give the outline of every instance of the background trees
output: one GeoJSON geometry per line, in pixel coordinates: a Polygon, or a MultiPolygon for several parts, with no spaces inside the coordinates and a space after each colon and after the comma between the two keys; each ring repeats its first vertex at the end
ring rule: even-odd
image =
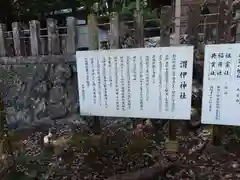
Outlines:
{"type": "MultiPolygon", "coordinates": [[[[88,14],[91,12],[96,13],[100,15],[108,15],[109,13],[114,11],[119,13],[124,18],[130,18],[133,14],[133,13],[136,8],[136,0],[76,0],[18,0],[9,0],[7,1],[0,1],[0,21],[4,23],[10,23],[15,20],[20,20],[20,21],[24,20],[37,19],[45,18],[48,14],[53,14],[57,10],[65,9],[70,8],[73,15],[80,12],[83,13],[88,14]]],[[[140,0],[140,6],[143,10],[145,16],[150,18],[152,17],[156,17],[158,13],[157,8],[158,10],[161,4],[166,5],[170,0],[161,1],[151,0],[150,1],[146,0],[140,0]]]]}

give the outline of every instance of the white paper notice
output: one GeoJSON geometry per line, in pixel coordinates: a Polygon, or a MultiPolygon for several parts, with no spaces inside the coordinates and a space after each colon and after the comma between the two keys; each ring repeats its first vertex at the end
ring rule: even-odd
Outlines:
{"type": "Polygon", "coordinates": [[[207,45],[205,48],[204,74],[203,90],[202,113],[202,123],[206,124],[229,125],[240,125],[240,68],[240,44],[222,44],[218,45],[207,45]]]}
{"type": "Polygon", "coordinates": [[[77,64],[80,107],[80,111],[81,115],[101,116],[128,117],[155,118],[172,119],[182,119],[189,120],[191,115],[192,68],[193,66],[193,47],[166,47],[162,48],[148,48],[126,49],[99,51],[77,51],[77,64]]]}

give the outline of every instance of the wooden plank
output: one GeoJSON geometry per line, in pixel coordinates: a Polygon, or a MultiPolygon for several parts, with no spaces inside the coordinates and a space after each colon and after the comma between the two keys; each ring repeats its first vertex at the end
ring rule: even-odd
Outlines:
{"type": "MultiPolygon", "coordinates": [[[[179,144],[177,140],[177,136],[176,131],[179,124],[179,122],[171,120],[169,121],[168,132],[168,140],[166,146],[166,150],[169,152],[178,152],[179,148],[179,144]]],[[[179,44],[180,46],[180,31],[181,31],[180,27],[181,7],[181,0],[176,0],[175,3],[175,37],[174,45],[178,46],[179,44]]]]}
{"type": "Polygon", "coordinates": [[[40,36],[40,22],[36,20],[32,20],[32,22],[31,20],[29,24],[30,26],[30,38],[31,50],[31,54],[34,56],[36,56],[40,54],[41,52],[40,36]]]}
{"type": "Polygon", "coordinates": [[[160,46],[163,47],[170,46],[170,29],[172,25],[172,10],[171,6],[164,6],[164,8],[163,6],[161,10],[160,21],[160,46]]]}
{"type": "Polygon", "coordinates": [[[15,55],[17,56],[21,56],[25,55],[24,48],[25,45],[22,39],[20,38],[24,36],[21,30],[21,24],[18,22],[13,22],[12,25],[13,39],[14,47],[15,55]]]}
{"type": "Polygon", "coordinates": [[[178,0],[176,1],[175,2],[175,40],[174,44],[177,45],[181,44],[180,43],[180,29],[181,13],[181,1],[183,0],[178,0]]]}
{"type": "MultiPolygon", "coordinates": [[[[216,44],[219,44],[221,41],[220,40],[224,33],[224,22],[220,22],[224,19],[225,14],[224,16],[225,2],[218,0],[219,7],[218,8],[219,17],[218,22],[217,29],[216,44]]],[[[211,142],[213,146],[217,146],[221,145],[221,137],[220,126],[216,125],[212,125],[212,140],[211,142]]]]}
{"type": "Polygon", "coordinates": [[[73,17],[67,17],[66,22],[67,20],[67,45],[66,50],[67,48],[67,53],[75,53],[76,49],[76,42],[77,38],[76,33],[76,19],[73,17]]]}
{"type": "Polygon", "coordinates": [[[225,39],[224,35],[225,33],[226,27],[224,23],[226,19],[225,12],[225,11],[227,7],[225,2],[220,0],[216,0],[218,1],[218,13],[219,13],[217,26],[216,39],[216,44],[217,44],[221,43],[221,39],[225,39]]]}
{"type": "Polygon", "coordinates": [[[197,48],[198,47],[199,35],[198,37],[199,30],[200,26],[199,28],[200,16],[200,6],[198,5],[191,5],[193,6],[189,7],[188,20],[188,25],[187,30],[189,38],[188,39],[188,43],[189,45],[193,45],[197,48]]]}
{"type": "Polygon", "coordinates": [[[0,24],[0,56],[6,56],[7,55],[6,46],[5,31],[6,33],[6,25],[4,24],[0,24]]]}
{"type": "Polygon", "coordinates": [[[135,46],[138,47],[144,47],[144,23],[143,14],[141,10],[136,10],[134,15],[135,17],[135,42],[136,42],[135,46]]]}
{"type": "MultiPolygon", "coordinates": [[[[178,126],[179,125],[177,121],[175,121],[169,120],[168,133],[168,141],[166,143],[166,150],[169,152],[177,152],[179,148],[179,144],[178,144],[176,131],[178,126]]],[[[176,2],[175,0],[175,29],[175,38],[174,45],[180,45],[180,26],[181,8],[181,0],[177,0],[176,2]]]]}
{"type": "MultiPolygon", "coordinates": [[[[97,24],[96,16],[94,14],[90,14],[88,17],[88,36],[89,46],[89,50],[95,50],[99,49],[99,34],[97,24]]],[[[101,128],[100,117],[96,116],[94,116],[93,119],[93,125],[92,130],[94,134],[100,134],[101,132],[101,128]]]]}
{"type": "Polygon", "coordinates": [[[110,16],[110,40],[109,38],[110,44],[110,48],[112,49],[116,49],[120,47],[120,40],[119,27],[120,29],[119,24],[119,16],[116,12],[112,12],[110,16]]]}
{"type": "Polygon", "coordinates": [[[41,49],[41,55],[45,55],[48,54],[48,50],[47,45],[48,44],[47,41],[48,41],[45,37],[41,37],[40,39],[41,49]]]}
{"type": "Polygon", "coordinates": [[[233,0],[229,0],[227,1],[228,3],[228,14],[227,16],[228,20],[227,27],[228,25],[227,30],[227,41],[228,43],[232,43],[233,41],[232,26],[233,17],[232,15],[233,11],[232,7],[233,3],[233,0]]]}
{"type": "Polygon", "coordinates": [[[24,57],[20,56],[10,57],[0,57],[0,65],[19,65],[36,64],[54,64],[67,63],[71,63],[76,64],[76,56],[71,54],[67,54],[65,55],[54,55],[36,56],[30,56],[24,57]]]}
{"type": "Polygon", "coordinates": [[[89,50],[94,50],[99,49],[99,34],[97,25],[96,16],[94,14],[90,14],[89,16],[88,14],[88,36],[89,46],[89,50]]]}
{"type": "MultiPolygon", "coordinates": [[[[171,6],[165,6],[161,9],[160,30],[160,45],[161,47],[165,47],[170,46],[170,29],[172,25],[172,10],[171,6]]],[[[178,151],[178,144],[176,140],[176,130],[175,123],[170,120],[169,119],[168,126],[168,138],[165,145],[166,151],[170,152],[174,152],[178,151]]],[[[177,30],[180,30],[180,28],[177,28],[177,30]]]]}
{"type": "Polygon", "coordinates": [[[64,54],[68,53],[67,52],[67,40],[68,36],[61,36],[60,39],[60,48],[61,46],[60,50],[61,48],[61,53],[64,54]]]}
{"type": "Polygon", "coordinates": [[[57,27],[56,20],[51,18],[48,18],[47,21],[48,38],[48,53],[51,54],[59,54],[60,52],[60,44],[59,35],[57,27]]]}

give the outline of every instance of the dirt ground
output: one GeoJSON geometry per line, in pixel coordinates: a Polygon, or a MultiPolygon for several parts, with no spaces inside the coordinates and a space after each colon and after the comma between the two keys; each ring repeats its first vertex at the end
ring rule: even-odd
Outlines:
{"type": "Polygon", "coordinates": [[[169,153],[165,151],[165,141],[167,137],[167,124],[161,126],[156,129],[151,125],[140,124],[135,128],[127,126],[114,125],[104,128],[102,135],[89,135],[90,131],[86,125],[67,125],[59,124],[52,127],[39,127],[29,130],[24,130],[10,134],[14,152],[16,167],[17,170],[11,170],[8,174],[7,179],[21,180],[26,179],[52,179],[56,180],[60,179],[79,180],[100,180],[104,179],[113,180],[117,179],[128,180],[166,180],[170,179],[177,180],[221,180],[240,179],[240,145],[239,140],[236,135],[231,129],[225,129],[221,144],[218,148],[211,145],[211,128],[207,126],[192,130],[187,127],[185,122],[178,122],[177,137],[179,144],[179,151],[176,153],[169,153]],[[43,141],[43,137],[47,135],[49,128],[51,128],[54,140],[65,139],[64,141],[54,145],[44,145],[43,141]]]}

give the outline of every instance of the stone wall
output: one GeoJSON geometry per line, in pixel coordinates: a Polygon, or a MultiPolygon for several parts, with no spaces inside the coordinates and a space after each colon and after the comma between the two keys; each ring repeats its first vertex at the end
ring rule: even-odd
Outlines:
{"type": "MultiPolygon", "coordinates": [[[[52,123],[52,120],[65,119],[72,122],[78,120],[82,121],[79,117],[79,111],[77,75],[76,65],[74,64],[56,64],[22,65],[0,66],[0,92],[3,96],[7,112],[7,119],[10,129],[14,129],[28,126],[37,123],[52,123]]],[[[145,38],[145,47],[158,47],[160,37],[145,38]]],[[[134,42],[133,37],[129,36],[122,41],[122,48],[134,47],[134,42]]],[[[118,122],[119,120],[123,120],[123,118],[104,118],[104,123],[108,123],[108,121],[112,123],[118,122]]],[[[171,41],[174,40],[174,35],[171,36],[171,41]]],[[[106,47],[102,49],[109,49],[106,47]]]]}
{"type": "Polygon", "coordinates": [[[51,120],[63,118],[75,114],[79,114],[78,91],[76,65],[67,64],[45,65],[39,65],[0,66],[0,92],[3,96],[7,112],[7,120],[11,129],[26,126],[38,122],[40,122],[46,118],[51,120]]]}

